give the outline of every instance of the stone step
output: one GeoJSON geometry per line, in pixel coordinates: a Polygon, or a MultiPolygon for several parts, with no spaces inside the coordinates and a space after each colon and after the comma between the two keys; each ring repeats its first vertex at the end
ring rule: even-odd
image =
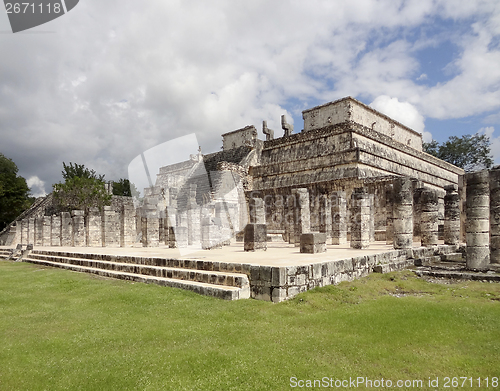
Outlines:
{"type": "Polygon", "coordinates": [[[4,249],[0,249],[0,257],[1,259],[5,259],[9,258],[12,252],[11,250],[4,249]]]}
{"type": "Polygon", "coordinates": [[[390,262],[385,264],[373,266],[373,272],[378,273],[387,273],[395,271],[397,271],[410,268],[414,266],[414,260],[412,259],[408,259],[406,260],[402,260],[394,262],[390,262]]]}
{"type": "Polygon", "coordinates": [[[414,272],[419,276],[424,276],[442,278],[454,279],[471,280],[487,282],[500,282],[500,274],[492,272],[485,273],[475,272],[470,272],[446,270],[438,270],[418,269],[414,272]]]}
{"type": "Polygon", "coordinates": [[[250,287],[242,288],[231,286],[224,286],[192,281],[181,280],[163,277],[131,273],[120,271],[107,270],[91,267],[86,267],[64,263],[43,260],[26,257],[24,261],[46,266],[57,267],[73,271],[90,273],[105,277],[128,280],[138,282],[149,283],[153,283],[164,286],[189,290],[199,294],[215,297],[228,300],[233,300],[250,298],[250,287]]]}
{"type": "Polygon", "coordinates": [[[177,259],[131,256],[126,256],[103,254],[80,253],[76,253],[41,250],[33,250],[31,254],[37,254],[55,256],[62,258],[73,258],[98,260],[147,266],[170,267],[174,268],[198,270],[241,273],[249,276],[251,265],[249,264],[229,263],[206,260],[186,259],[177,259]]]}
{"type": "Polygon", "coordinates": [[[449,254],[445,254],[441,255],[441,261],[444,262],[465,262],[465,258],[464,258],[462,253],[451,253],[449,254]]]}
{"type": "Polygon", "coordinates": [[[115,262],[111,261],[71,257],[60,257],[56,255],[50,255],[35,253],[31,253],[26,261],[38,260],[69,264],[84,267],[95,268],[137,274],[182,280],[226,286],[234,286],[238,288],[244,288],[249,286],[249,281],[247,275],[239,273],[234,273],[211,271],[187,269],[136,264],[115,262]]]}

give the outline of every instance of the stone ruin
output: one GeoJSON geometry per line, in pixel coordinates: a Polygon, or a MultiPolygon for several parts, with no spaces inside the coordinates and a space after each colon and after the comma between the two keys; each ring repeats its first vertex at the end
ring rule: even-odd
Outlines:
{"type": "Polygon", "coordinates": [[[463,170],[422,151],[422,135],[352,98],[348,97],[303,111],[304,129],[296,134],[284,115],[280,118],[284,135],[280,137],[263,122],[262,131],[266,141],[259,140],[255,126],[248,126],[222,135],[222,151],[203,155],[200,150],[185,161],[160,168],[154,185],[146,189],[143,204],[135,206],[128,197],[113,197],[113,205],[100,210],[94,209],[50,216],[43,215],[50,198],[38,202],[0,235],[0,244],[11,245],[32,243],[36,246],[157,247],[161,245],[182,249],[213,249],[228,245],[232,241],[241,241],[245,251],[265,251],[269,242],[278,241],[298,247],[301,253],[318,253],[326,251],[326,246],[350,243],[350,248],[365,249],[376,241],[391,244],[395,250],[411,249],[415,241],[426,247],[436,247],[441,239],[447,245],[467,244],[467,268],[480,270],[487,269],[491,263],[500,263],[500,169],[464,175],[463,170]]]}

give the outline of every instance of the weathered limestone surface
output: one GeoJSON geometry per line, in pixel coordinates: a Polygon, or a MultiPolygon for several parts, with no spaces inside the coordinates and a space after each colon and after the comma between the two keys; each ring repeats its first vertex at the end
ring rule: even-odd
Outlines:
{"type": "Polygon", "coordinates": [[[105,247],[120,247],[120,219],[118,214],[113,210],[111,206],[106,206],[103,208],[102,219],[102,245],[105,247]]]}
{"type": "Polygon", "coordinates": [[[394,206],[394,192],[393,185],[391,184],[386,187],[386,206],[385,210],[386,214],[386,244],[392,245],[394,242],[393,214],[394,206]]]}
{"type": "Polygon", "coordinates": [[[489,246],[490,238],[490,229],[489,225],[490,211],[489,174],[487,170],[465,174],[466,186],[466,213],[467,217],[466,222],[466,267],[469,269],[484,269],[490,264],[490,250],[489,246]]]}
{"type": "Polygon", "coordinates": [[[296,212],[294,218],[295,246],[298,247],[300,246],[300,238],[302,234],[310,232],[310,210],[309,193],[307,189],[303,188],[296,189],[292,189],[292,193],[296,198],[297,205],[296,206],[296,212]]]}
{"type": "Polygon", "coordinates": [[[122,206],[122,211],[120,215],[120,247],[127,247],[131,246],[135,243],[136,237],[135,209],[133,205],[127,204],[122,206]]]}
{"type": "Polygon", "coordinates": [[[490,262],[496,264],[500,263],[500,167],[496,167],[489,171],[490,202],[490,262]]]}
{"type": "Polygon", "coordinates": [[[245,227],[244,238],[244,251],[267,250],[267,228],[265,224],[254,224],[250,223],[245,227]]]}
{"type": "Polygon", "coordinates": [[[438,245],[438,197],[435,191],[428,189],[423,189],[420,196],[420,200],[421,220],[420,225],[421,245],[426,247],[429,246],[434,246],[438,245]]]}
{"type": "Polygon", "coordinates": [[[346,193],[343,191],[338,191],[332,198],[332,244],[337,245],[342,245],[347,243],[347,204],[346,193]]]}
{"type": "Polygon", "coordinates": [[[351,194],[351,240],[350,244],[351,248],[359,249],[368,248],[370,241],[370,209],[369,196],[363,188],[358,188],[351,194]]]}
{"type": "Polygon", "coordinates": [[[62,212],[61,215],[61,246],[72,246],[73,244],[73,232],[72,221],[71,216],[69,212],[62,212]]]}
{"type": "Polygon", "coordinates": [[[61,246],[61,216],[59,215],[54,215],[52,216],[51,229],[51,246],[61,246]]]}
{"type": "Polygon", "coordinates": [[[73,246],[78,247],[82,246],[86,246],[87,234],[86,235],[85,219],[84,210],[74,210],[71,212],[72,218],[72,234],[73,246]]]}
{"type": "Polygon", "coordinates": [[[101,214],[98,208],[90,208],[87,216],[86,217],[87,238],[86,242],[88,247],[102,247],[102,221],[101,214]]]}
{"type": "Polygon", "coordinates": [[[394,249],[402,249],[411,248],[413,243],[413,204],[412,183],[410,179],[405,177],[395,179],[393,184],[394,194],[393,223],[394,237],[394,249]]]}
{"type": "Polygon", "coordinates": [[[51,234],[52,228],[52,220],[51,216],[44,216],[43,221],[43,245],[46,246],[51,246],[52,240],[51,234]]]}
{"type": "Polygon", "coordinates": [[[255,224],[266,224],[266,216],[264,200],[259,197],[249,197],[249,213],[250,223],[255,224]]]}
{"type": "Polygon", "coordinates": [[[34,244],[35,240],[35,219],[33,218],[29,218],[28,221],[28,244],[34,244]]]}
{"type": "Polygon", "coordinates": [[[43,217],[39,218],[35,218],[35,238],[34,245],[37,246],[42,246],[43,244],[43,225],[44,221],[43,217]]]}
{"type": "Polygon", "coordinates": [[[300,253],[307,253],[312,254],[326,252],[326,239],[327,241],[326,233],[313,232],[311,233],[305,233],[301,235],[300,242],[300,253]]]}
{"type": "Polygon", "coordinates": [[[446,194],[444,198],[444,243],[450,245],[455,245],[459,244],[460,240],[460,214],[461,216],[460,207],[460,197],[457,191],[458,187],[455,185],[450,185],[445,188],[446,194]]]}

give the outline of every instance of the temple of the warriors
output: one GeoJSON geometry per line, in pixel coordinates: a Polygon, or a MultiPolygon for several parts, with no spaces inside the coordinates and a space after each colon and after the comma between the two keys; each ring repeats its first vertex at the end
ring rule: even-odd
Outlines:
{"type": "MultiPolygon", "coordinates": [[[[94,269],[120,269],[113,262],[121,264],[141,264],[141,280],[154,274],[155,282],[173,286],[181,286],[168,280],[189,280],[178,269],[196,269],[192,290],[225,298],[251,297],[279,302],[304,290],[362,276],[374,271],[388,271],[424,263],[433,259],[465,261],[467,269],[486,271],[500,262],[500,219],[497,211],[500,200],[500,169],[464,175],[463,170],[422,151],[422,135],[351,97],[348,97],[303,111],[304,129],[296,133],[283,115],[280,130],[269,129],[265,120],[262,124],[261,139],[255,125],[222,134],[222,150],[212,154],[193,153],[186,160],[160,168],[153,186],[146,189],[140,204],[127,197],[114,197],[111,205],[102,210],[94,209],[49,215],[51,196],[39,200],[0,235],[0,244],[8,246],[31,245],[35,247],[27,259],[34,262],[56,263],[78,258],[75,254],[66,254],[66,260],[42,251],[41,247],[155,247],[178,250],[181,258],[144,261],[125,256],[99,260],[103,265],[92,264],[94,269]],[[189,254],[201,250],[212,250],[212,254],[226,246],[242,248],[246,252],[264,251],[275,246],[297,248],[296,257],[333,251],[338,246],[347,246],[353,249],[368,249],[376,243],[392,246],[386,253],[332,261],[323,259],[305,266],[262,266],[235,259],[231,262],[189,261],[189,254]],[[214,283],[217,287],[206,291],[195,283],[214,283]],[[222,292],[220,285],[230,290],[222,292]]],[[[124,267],[126,278],[132,279],[130,265],[124,267]]],[[[78,268],[85,268],[86,263],[77,261],[78,268]]]]}

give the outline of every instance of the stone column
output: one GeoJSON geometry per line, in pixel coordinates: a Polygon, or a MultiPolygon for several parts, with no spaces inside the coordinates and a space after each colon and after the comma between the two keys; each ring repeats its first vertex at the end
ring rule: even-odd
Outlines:
{"type": "Polygon", "coordinates": [[[438,244],[438,196],[436,191],[424,188],[421,193],[420,198],[420,226],[421,246],[433,246],[438,244]]]}
{"type": "Polygon", "coordinates": [[[385,208],[386,214],[386,245],[393,245],[394,241],[393,213],[394,205],[394,190],[392,184],[388,184],[386,188],[386,204],[385,208]]]}
{"type": "Polygon", "coordinates": [[[310,233],[310,219],[309,196],[309,191],[305,188],[299,188],[297,189],[293,189],[292,192],[296,197],[297,203],[294,226],[295,238],[294,242],[296,247],[300,247],[300,238],[303,233],[310,233]]]}
{"type": "Polygon", "coordinates": [[[28,244],[28,233],[29,223],[28,219],[23,219],[20,224],[21,228],[21,244],[28,244]]]}
{"type": "Polygon", "coordinates": [[[393,222],[394,236],[394,249],[400,249],[411,248],[413,243],[413,204],[412,183],[409,177],[401,177],[395,179],[393,184],[394,194],[393,222]]]}
{"type": "Polygon", "coordinates": [[[120,224],[119,217],[115,210],[110,206],[104,206],[102,214],[102,242],[103,247],[120,247],[120,224]]]}
{"type": "Polygon", "coordinates": [[[452,184],[444,187],[446,194],[444,198],[444,243],[448,245],[458,245],[460,242],[460,197],[457,191],[458,189],[457,185],[452,184]]]}
{"type": "Polygon", "coordinates": [[[87,229],[87,246],[92,247],[102,247],[102,219],[101,214],[98,208],[90,208],[86,219],[87,221],[86,225],[87,229]]]}
{"type": "Polygon", "coordinates": [[[369,241],[374,243],[375,239],[375,196],[374,194],[370,194],[368,195],[369,201],[369,241]]]}
{"type": "Polygon", "coordinates": [[[176,226],[178,227],[173,227],[174,232],[175,240],[174,242],[177,248],[186,248],[188,245],[188,231],[187,227],[183,226],[176,226]]]}
{"type": "Polygon", "coordinates": [[[333,228],[332,223],[332,209],[331,198],[327,195],[320,195],[319,202],[319,231],[326,234],[326,243],[330,243],[332,239],[332,232],[333,228]]]}
{"type": "Polygon", "coordinates": [[[61,216],[59,215],[53,215],[52,217],[51,238],[51,246],[61,246],[61,216]]]}
{"type": "Polygon", "coordinates": [[[342,245],[347,243],[347,206],[346,193],[343,191],[338,191],[332,195],[331,199],[332,211],[332,238],[331,243],[334,245],[342,245]]]}
{"type": "Polygon", "coordinates": [[[86,247],[86,239],[85,218],[85,214],[83,210],[74,210],[71,212],[72,218],[72,245],[76,247],[86,247]]]}
{"type": "Polygon", "coordinates": [[[159,218],[152,213],[148,213],[147,217],[142,217],[142,243],[143,247],[159,247],[159,218]]]}
{"type": "Polygon", "coordinates": [[[244,238],[244,251],[267,250],[267,226],[264,224],[254,224],[250,223],[245,227],[244,238]]]}
{"type": "Polygon", "coordinates": [[[483,269],[487,268],[490,262],[490,250],[489,246],[490,238],[490,229],[489,225],[490,207],[489,174],[487,170],[470,173],[465,174],[466,188],[466,265],[467,269],[483,269]]]}
{"type": "Polygon", "coordinates": [[[266,224],[266,220],[265,205],[263,199],[259,197],[249,197],[249,213],[250,223],[255,224],[266,224]]]}
{"type": "Polygon", "coordinates": [[[136,229],[135,225],[136,220],[135,215],[135,209],[133,205],[129,204],[123,204],[120,215],[120,247],[127,247],[131,246],[135,243],[136,239],[136,229]]]}
{"type": "Polygon", "coordinates": [[[297,206],[298,202],[296,194],[292,192],[292,194],[286,196],[286,200],[284,210],[285,214],[284,218],[285,232],[285,240],[287,240],[289,244],[295,244],[295,225],[297,210],[297,206]]]}
{"type": "MultiPolygon", "coordinates": [[[[227,206],[224,201],[219,201],[221,202],[216,202],[215,207],[215,220],[218,227],[218,234],[215,236],[219,236],[219,241],[221,241],[221,245],[230,245],[231,232],[231,228],[228,214],[227,210],[227,206]]],[[[264,214],[264,220],[265,218],[265,209],[263,206],[264,214]]]]}
{"type": "Polygon", "coordinates": [[[422,204],[422,194],[426,189],[423,185],[419,183],[422,187],[418,187],[414,189],[413,196],[413,240],[416,242],[422,242],[421,230],[421,226],[422,204]]]}
{"type": "Polygon", "coordinates": [[[43,229],[43,246],[51,246],[52,240],[51,236],[52,226],[52,220],[51,216],[44,216],[43,229]]]}
{"type": "Polygon", "coordinates": [[[34,244],[35,240],[35,219],[33,218],[29,218],[28,221],[28,244],[34,244]]]}
{"type": "Polygon", "coordinates": [[[35,218],[35,246],[42,246],[43,244],[43,225],[44,221],[43,217],[35,218]]]}
{"type": "Polygon", "coordinates": [[[190,192],[188,197],[187,216],[188,238],[188,245],[191,245],[201,247],[201,222],[200,209],[197,203],[196,198],[196,194],[197,184],[190,184],[190,192]]]}
{"type": "Polygon", "coordinates": [[[494,263],[496,264],[500,263],[500,168],[495,168],[489,171],[490,203],[490,263],[494,263]]]}
{"type": "Polygon", "coordinates": [[[62,212],[61,215],[61,246],[71,247],[73,245],[73,241],[72,236],[73,236],[72,227],[72,221],[71,216],[69,212],[62,212]]]}
{"type": "Polygon", "coordinates": [[[369,247],[370,239],[370,213],[369,196],[363,188],[355,188],[351,196],[351,238],[350,247],[356,249],[363,249],[369,247]]]}

